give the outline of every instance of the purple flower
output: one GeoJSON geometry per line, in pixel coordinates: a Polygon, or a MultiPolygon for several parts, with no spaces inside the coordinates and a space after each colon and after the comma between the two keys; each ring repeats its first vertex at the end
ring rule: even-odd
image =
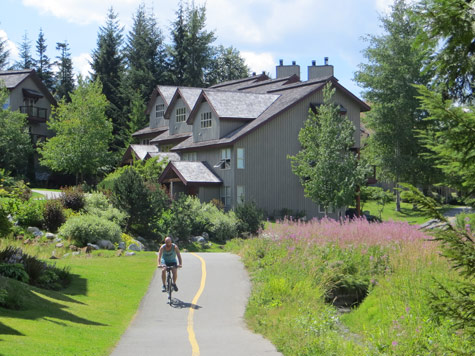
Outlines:
{"type": "Polygon", "coordinates": [[[395,347],[399,344],[398,343],[397,341],[393,341],[392,344],[393,347],[395,347]]]}

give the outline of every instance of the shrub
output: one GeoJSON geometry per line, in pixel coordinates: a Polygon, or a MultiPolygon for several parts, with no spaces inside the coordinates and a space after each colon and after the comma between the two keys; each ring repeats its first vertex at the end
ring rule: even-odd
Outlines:
{"type": "Polygon", "coordinates": [[[210,239],[211,238],[219,242],[224,242],[228,240],[237,236],[237,230],[238,220],[234,212],[229,210],[228,214],[218,210],[217,209],[209,218],[210,223],[209,228],[210,239]]]}
{"type": "Polygon", "coordinates": [[[240,234],[257,234],[259,230],[263,228],[264,224],[263,221],[264,215],[263,211],[258,208],[254,202],[247,202],[238,205],[235,212],[238,220],[238,224],[237,229],[240,234]]]}
{"type": "Polygon", "coordinates": [[[44,211],[45,201],[37,200],[31,200],[22,203],[18,206],[17,210],[14,214],[17,221],[19,225],[27,227],[28,226],[34,226],[40,228],[43,226],[44,218],[44,211]]]}
{"type": "Polygon", "coordinates": [[[29,279],[29,277],[23,265],[24,264],[18,263],[12,264],[4,263],[0,263],[0,276],[5,276],[3,277],[11,278],[17,280],[21,282],[28,283],[29,279]]]}
{"type": "Polygon", "coordinates": [[[12,225],[8,218],[8,214],[4,208],[0,205],[0,237],[4,237],[8,235],[11,231],[12,225]]]}
{"type": "Polygon", "coordinates": [[[53,232],[57,232],[58,228],[66,221],[66,217],[61,202],[58,200],[48,200],[45,205],[43,213],[44,223],[45,228],[49,231],[53,232]]]}
{"type": "Polygon", "coordinates": [[[456,216],[456,225],[459,229],[472,232],[472,234],[475,230],[475,213],[469,214],[465,213],[461,213],[456,216]]]}
{"type": "MultiPolygon", "coordinates": [[[[191,235],[194,232],[193,229],[195,218],[192,207],[193,207],[193,199],[181,194],[178,198],[173,201],[170,210],[171,219],[170,220],[169,234],[175,239],[181,239],[187,240],[191,235]]],[[[202,231],[198,233],[202,233],[202,231]]]]}
{"type": "Polygon", "coordinates": [[[15,282],[7,278],[0,276],[0,306],[5,308],[12,309],[20,309],[23,307],[25,298],[24,296],[27,292],[25,287],[21,283],[15,282]]]}
{"type": "Polygon", "coordinates": [[[86,196],[84,209],[87,214],[94,215],[104,218],[117,224],[120,226],[124,226],[127,217],[126,213],[123,212],[116,208],[110,203],[108,199],[104,194],[95,192],[97,193],[92,193],[86,196]]]}
{"type": "Polygon", "coordinates": [[[69,238],[71,238],[80,245],[85,245],[88,243],[95,243],[100,240],[104,239],[113,242],[120,242],[121,231],[119,226],[115,223],[100,217],[87,214],[88,215],[83,215],[72,217],[62,225],[59,231],[60,235],[69,238]]]}
{"type": "Polygon", "coordinates": [[[31,256],[27,254],[23,254],[22,262],[24,266],[25,270],[29,276],[30,280],[29,283],[33,285],[37,285],[38,281],[39,280],[41,276],[47,268],[47,264],[33,256],[31,256]]]}
{"type": "Polygon", "coordinates": [[[74,210],[75,211],[79,211],[84,208],[85,202],[85,197],[84,193],[80,187],[69,187],[60,189],[62,193],[60,199],[62,203],[65,208],[74,210]]]}

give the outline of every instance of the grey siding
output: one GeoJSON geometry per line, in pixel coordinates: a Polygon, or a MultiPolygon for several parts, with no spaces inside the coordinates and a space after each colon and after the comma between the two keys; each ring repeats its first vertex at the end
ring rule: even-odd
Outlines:
{"type": "MultiPolygon", "coordinates": [[[[323,96],[320,92],[313,95],[243,138],[234,145],[233,156],[233,170],[235,174],[234,186],[240,185],[245,187],[245,199],[254,201],[269,214],[275,213],[284,208],[306,212],[307,217],[323,216],[318,212],[318,206],[309,199],[304,197],[304,192],[298,178],[291,170],[291,163],[287,156],[296,154],[300,149],[300,144],[298,140],[298,134],[307,117],[310,103],[323,103],[323,96]],[[245,169],[236,169],[236,153],[238,146],[245,149],[245,169]]],[[[342,104],[347,110],[350,118],[359,128],[359,108],[340,93],[335,93],[335,102],[342,104]]],[[[359,147],[359,137],[358,132],[354,136],[358,138],[356,146],[359,147]]],[[[236,193],[234,188],[233,195],[233,202],[236,198],[236,193]]],[[[338,211],[331,216],[338,216],[338,211]]]]}
{"type": "Polygon", "coordinates": [[[220,123],[220,132],[219,137],[221,138],[225,136],[240,127],[244,125],[246,122],[241,120],[221,120],[220,123]]]}
{"type": "Polygon", "coordinates": [[[192,132],[192,126],[187,124],[186,121],[190,113],[188,107],[187,109],[186,105],[182,98],[179,98],[176,102],[173,108],[172,108],[169,120],[169,131],[170,135],[189,132],[192,132]],[[185,121],[181,122],[176,122],[176,112],[177,108],[183,108],[181,107],[186,107],[186,116],[185,121]]]}
{"type": "Polygon", "coordinates": [[[164,109],[165,111],[167,107],[162,97],[161,96],[157,96],[153,107],[149,115],[149,124],[150,128],[154,128],[166,126],[168,125],[168,122],[163,118],[165,117],[157,118],[156,115],[156,106],[160,104],[164,104],[164,109]]]}
{"type": "Polygon", "coordinates": [[[214,199],[219,200],[220,198],[220,187],[216,187],[202,186],[198,188],[200,189],[199,190],[198,196],[201,202],[209,202],[214,199]]]}
{"type": "Polygon", "coordinates": [[[193,123],[193,141],[198,142],[210,140],[219,138],[220,126],[220,121],[216,117],[216,116],[207,102],[203,102],[200,106],[196,113],[193,123]],[[211,127],[201,128],[201,113],[212,112],[211,123],[211,127]]]}

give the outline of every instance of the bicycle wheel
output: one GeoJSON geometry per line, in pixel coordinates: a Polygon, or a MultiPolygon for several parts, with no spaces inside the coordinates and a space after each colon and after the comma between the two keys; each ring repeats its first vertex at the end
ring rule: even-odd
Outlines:
{"type": "Polygon", "coordinates": [[[167,283],[168,297],[168,301],[171,306],[172,296],[172,289],[173,291],[172,282],[171,272],[169,269],[167,272],[167,283]]]}

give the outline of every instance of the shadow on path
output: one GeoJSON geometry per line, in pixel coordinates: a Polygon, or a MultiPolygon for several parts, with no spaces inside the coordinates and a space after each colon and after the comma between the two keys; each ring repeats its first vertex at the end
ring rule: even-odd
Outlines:
{"type": "Polygon", "coordinates": [[[184,309],[191,308],[195,310],[201,309],[203,307],[198,305],[186,302],[181,301],[181,300],[176,298],[172,298],[172,301],[171,306],[178,309],[184,309]]]}

